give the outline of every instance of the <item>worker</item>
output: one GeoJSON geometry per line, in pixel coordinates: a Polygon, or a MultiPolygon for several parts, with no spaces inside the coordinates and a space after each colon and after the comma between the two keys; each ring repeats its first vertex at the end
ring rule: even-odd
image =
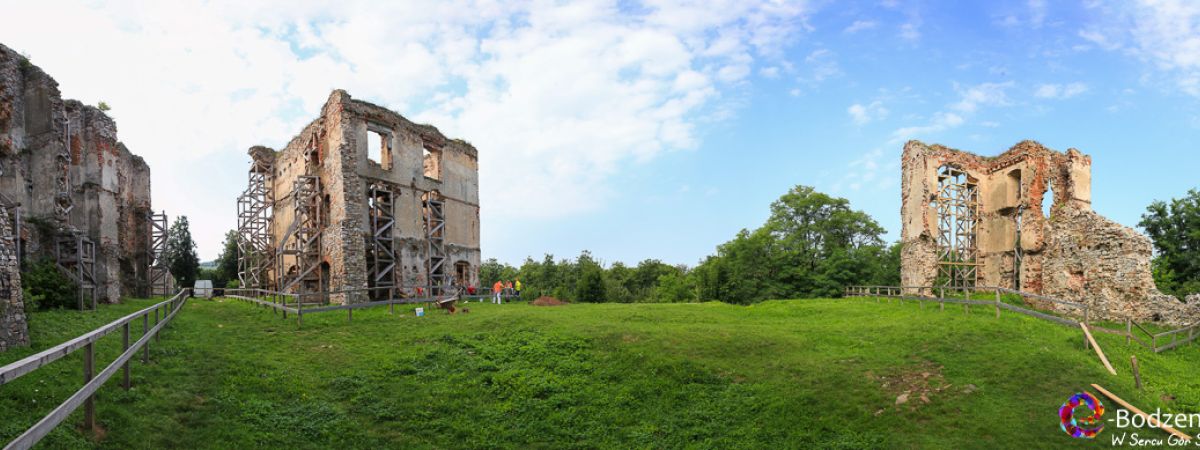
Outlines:
{"type": "Polygon", "coordinates": [[[515,296],[519,298],[521,294],[522,286],[521,282],[520,282],[519,278],[517,278],[514,285],[515,289],[515,296]]]}
{"type": "Polygon", "coordinates": [[[505,287],[505,293],[506,297],[510,297],[513,295],[514,289],[512,281],[507,281],[505,287]]]}
{"type": "Polygon", "coordinates": [[[494,294],[493,303],[497,304],[501,304],[501,297],[503,293],[504,286],[501,281],[497,280],[493,286],[493,292],[494,294]]]}

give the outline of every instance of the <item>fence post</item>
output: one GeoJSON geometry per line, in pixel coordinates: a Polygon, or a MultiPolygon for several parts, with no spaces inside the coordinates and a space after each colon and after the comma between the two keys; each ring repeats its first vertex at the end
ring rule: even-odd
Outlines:
{"type": "MultiPolygon", "coordinates": [[[[143,348],[143,363],[149,363],[149,357],[150,343],[148,339],[143,348]]],[[[147,311],[143,316],[143,337],[147,334],[149,330],[149,314],[147,311]]]]}
{"type": "Polygon", "coordinates": [[[1142,385],[1138,363],[1135,355],[1131,355],[1131,360],[1132,370],[1134,377],[1135,382],[1135,386],[1137,389],[1141,389],[1142,385]]]}
{"type": "Polygon", "coordinates": [[[1131,340],[1132,332],[1132,327],[1131,318],[1127,317],[1126,322],[1127,327],[1126,338],[1126,344],[1129,345],[1131,340]]]}
{"type": "Polygon", "coordinates": [[[995,315],[998,320],[1000,317],[1000,308],[1001,296],[999,288],[995,288],[995,315]]]}
{"type": "MultiPolygon", "coordinates": [[[[348,323],[351,322],[352,322],[352,313],[353,309],[351,308],[347,308],[348,314],[348,323]]],[[[348,303],[347,306],[350,306],[348,303]]]]}
{"type": "Polygon", "coordinates": [[[945,291],[944,287],[940,288],[939,289],[939,311],[944,311],[944,301],[945,291]]]}
{"type": "MultiPolygon", "coordinates": [[[[122,354],[130,348],[130,326],[129,322],[126,322],[123,327],[123,350],[122,354]]],[[[123,386],[125,390],[130,390],[130,362],[127,360],[123,367],[123,386]]]]}
{"type": "MultiPolygon", "coordinates": [[[[94,343],[88,343],[85,348],[83,365],[84,377],[84,384],[88,383],[93,379],[94,373],[94,343]]],[[[94,396],[93,394],[86,399],[84,406],[84,429],[89,432],[95,429],[95,419],[94,396]]]]}

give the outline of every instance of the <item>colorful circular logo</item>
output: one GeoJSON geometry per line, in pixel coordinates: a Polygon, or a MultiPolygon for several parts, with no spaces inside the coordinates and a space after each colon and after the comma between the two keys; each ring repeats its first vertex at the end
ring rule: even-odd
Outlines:
{"type": "Polygon", "coordinates": [[[1069,435],[1076,438],[1092,439],[1104,428],[1101,419],[1104,412],[1104,408],[1100,401],[1093,395],[1087,392],[1082,392],[1074,395],[1060,407],[1059,414],[1062,429],[1069,435]],[[1075,409],[1082,406],[1088,408],[1092,413],[1087,416],[1079,419],[1075,418],[1075,409]]]}

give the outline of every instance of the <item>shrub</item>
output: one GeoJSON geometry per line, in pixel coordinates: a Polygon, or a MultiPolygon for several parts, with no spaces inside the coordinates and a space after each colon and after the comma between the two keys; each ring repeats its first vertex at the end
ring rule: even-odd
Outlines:
{"type": "Polygon", "coordinates": [[[29,265],[28,269],[22,274],[22,287],[26,308],[44,310],[58,308],[78,309],[78,304],[76,284],[58,269],[54,261],[47,258],[43,258],[29,265]]]}

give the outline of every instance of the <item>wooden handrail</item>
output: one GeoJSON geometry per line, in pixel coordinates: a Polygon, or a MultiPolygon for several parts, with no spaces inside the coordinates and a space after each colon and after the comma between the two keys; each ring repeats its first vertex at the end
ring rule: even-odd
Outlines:
{"type": "Polygon", "coordinates": [[[123,386],[128,390],[128,363],[139,351],[148,350],[150,339],[156,339],[161,331],[186,303],[190,290],[185,288],[170,299],[124,317],[74,339],[1,368],[0,372],[9,376],[6,380],[10,381],[82,348],[86,349],[84,367],[86,381],[84,386],[30,428],[5,446],[4,450],[24,450],[32,447],[64,421],[81,406],[85,406],[85,424],[95,424],[93,401],[95,393],[120,370],[124,371],[126,377],[123,386]],[[93,375],[94,362],[93,343],[119,326],[125,331],[125,348],[122,354],[99,373],[93,375]],[[150,311],[158,312],[163,306],[169,309],[152,328],[147,328],[140,339],[129,345],[127,325],[135,318],[142,317],[145,325],[150,311]]]}

